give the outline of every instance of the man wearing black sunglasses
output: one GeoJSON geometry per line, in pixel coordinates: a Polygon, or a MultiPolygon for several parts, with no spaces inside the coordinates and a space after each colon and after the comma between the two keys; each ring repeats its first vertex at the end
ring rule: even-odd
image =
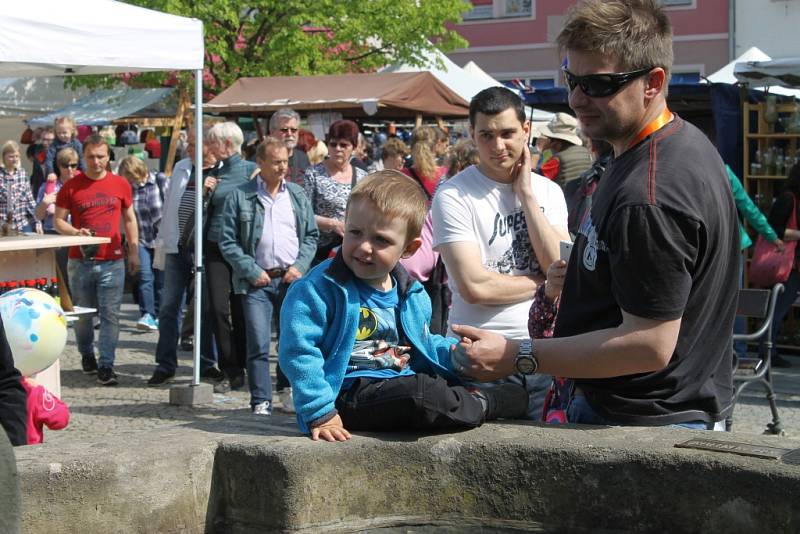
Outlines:
{"type": "Polygon", "coordinates": [[[297,112],[290,108],[281,108],[271,116],[269,124],[270,135],[278,138],[283,141],[289,152],[289,169],[287,177],[290,181],[303,186],[303,178],[305,171],[310,165],[307,155],[303,150],[297,147],[299,130],[300,116],[297,112]]]}
{"type": "Polygon", "coordinates": [[[584,217],[572,249],[553,339],[535,340],[531,345],[509,342],[492,334],[465,328],[454,328],[455,333],[475,340],[460,344],[456,360],[469,374],[486,381],[521,370],[574,378],[576,386],[566,414],[569,422],[618,425],[677,425],[691,428],[720,429],[732,410],[732,367],[730,342],[737,295],[737,216],[722,160],[704,134],[666,108],[666,94],[672,60],[672,34],[669,20],[657,0],[585,0],[570,10],[556,42],[565,54],[564,77],[570,91],[569,101],[587,136],[609,141],[615,154],[593,196],[591,211],[584,217]]]}

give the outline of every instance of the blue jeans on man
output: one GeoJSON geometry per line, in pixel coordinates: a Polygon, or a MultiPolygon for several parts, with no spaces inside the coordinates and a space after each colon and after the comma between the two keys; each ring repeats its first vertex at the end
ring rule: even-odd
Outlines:
{"type": "MultiPolygon", "coordinates": [[[[69,259],[68,266],[71,295],[74,304],[84,307],[97,308],[100,324],[97,347],[99,352],[98,367],[103,368],[114,369],[115,351],[119,336],[119,318],[125,278],[125,270],[124,259],[103,261],[76,259],[69,259]]],[[[74,326],[78,350],[84,359],[94,358],[94,331],[91,315],[80,315],[74,326]]]]}
{"type": "Polygon", "coordinates": [[[272,404],[272,385],[270,375],[269,359],[273,313],[279,313],[282,300],[285,293],[286,287],[281,278],[276,278],[264,287],[250,287],[243,300],[243,310],[245,322],[247,352],[246,363],[248,382],[251,395],[251,407],[266,401],[272,404]]]}
{"type": "MultiPolygon", "coordinates": [[[[162,291],[162,298],[159,313],[159,337],[156,349],[156,356],[157,370],[170,375],[174,375],[177,367],[177,349],[182,306],[189,287],[193,283],[194,277],[191,263],[181,255],[176,253],[166,254],[164,270],[164,285],[162,291]]],[[[201,329],[200,351],[201,355],[201,373],[206,370],[216,365],[210,327],[210,320],[206,315],[208,308],[207,303],[201,298],[204,328],[201,329]]],[[[207,284],[204,278],[203,287],[207,284]]],[[[206,294],[205,288],[201,293],[206,294]]]]}
{"type": "MultiPolygon", "coordinates": [[[[598,413],[589,403],[585,396],[581,394],[573,393],[567,408],[567,422],[572,423],[593,425],[614,426],[621,426],[620,423],[612,421],[598,413]]],[[[715,423],[707,423],[703,421],[691,421],[689,422],[679,423],[667,426],[698,430],[723,430],[724,422],[715,423]]]]}

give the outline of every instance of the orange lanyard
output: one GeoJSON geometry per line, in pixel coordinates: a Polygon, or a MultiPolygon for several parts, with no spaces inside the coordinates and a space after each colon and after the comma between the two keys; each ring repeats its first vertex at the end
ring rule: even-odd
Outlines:
{"type": "Polygon", "coordinates": [[[661,128],[672,120],[673,116],[672,112],[666,107],[654,120],[649,123],[641,130],[630,144],[628,150],[645,138],[661,128]]]}

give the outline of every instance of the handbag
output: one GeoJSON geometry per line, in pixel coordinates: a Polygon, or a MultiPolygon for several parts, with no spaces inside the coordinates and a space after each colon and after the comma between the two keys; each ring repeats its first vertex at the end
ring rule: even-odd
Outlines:
{"type": "MultiPolygon", "coordinates": [[[[794,263],[797,241],[786,241],[783,251],[778,251],[775,246],[759,235],[756,244],[749,270],[749,282],[752,287],[771,288],[777,283],[783,283],[788,279],[794,263]]],[[[792,211],[786,228],[798,230],[796,209],[797,199],[793,194],[793,201],[792,211]]]]}
{"type": "Polygon", "coordinates": [[[446,268],[440,255],[427,281],[422,284],[430,298],[432,311],[429,332],[435,334],[446,335],[448,327],[449,310],[452,298],[451,292],[445,279],[446,275],[446,268]]]}

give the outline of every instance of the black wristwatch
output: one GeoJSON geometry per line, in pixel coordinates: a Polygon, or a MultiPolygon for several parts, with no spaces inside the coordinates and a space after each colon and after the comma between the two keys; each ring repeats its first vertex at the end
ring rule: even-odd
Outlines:
{"type": "Polygon", "coordinates": [[[515,366],[518,373],[525,375],[532,375],[536,373],[539,365],[538,361],[534,353],[532,340],[527,339],[520,342],[518,354],[515,361],[515,366]]]}

